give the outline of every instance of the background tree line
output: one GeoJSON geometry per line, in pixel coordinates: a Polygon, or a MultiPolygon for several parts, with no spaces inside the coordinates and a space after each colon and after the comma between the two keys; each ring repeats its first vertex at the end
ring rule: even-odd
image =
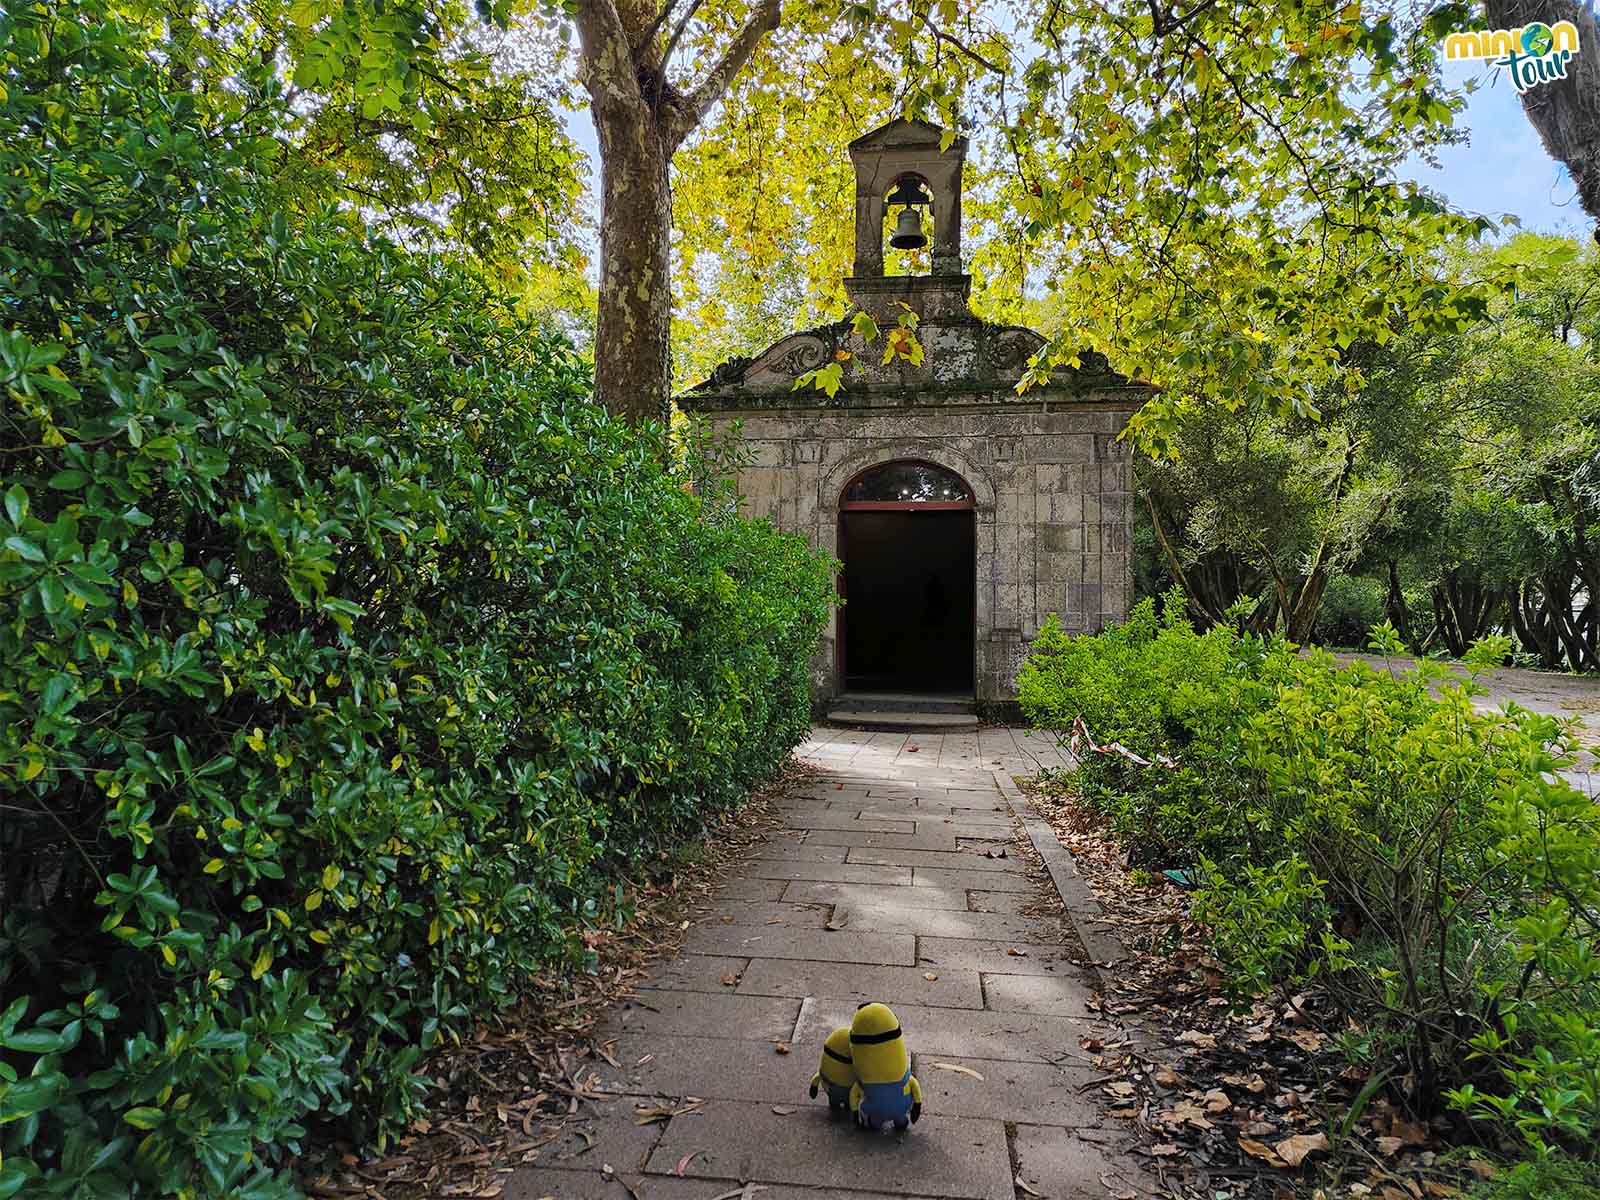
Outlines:
{"type": "Polygon", "coordinates": [[[1510,633],[1529,662],[1584,671],[1600,669],[1600,266],[1595,245],[1528,233],[1497,247],[1456,251],[1450,264],[1457,277],[1507,280],[1484,317],[1455,332],[1424,331],[1397,323],[1391,341],[1352,343],[1340,381],[1316,395],[1317,416],[1282,415],[1252,404],[1233,411],[1184,409],[1171,457],[1139,459],[1138,568],[1142,590],[1153,595],[1176,583],[1184,588],[1191,618],[1203,628],[1227,622],[1256,633],[1282,628],[1292,640],[1361,646],[1371,625],[1387,618],[1414,651],[1460,654],[1487,632],[1510,633]]]}

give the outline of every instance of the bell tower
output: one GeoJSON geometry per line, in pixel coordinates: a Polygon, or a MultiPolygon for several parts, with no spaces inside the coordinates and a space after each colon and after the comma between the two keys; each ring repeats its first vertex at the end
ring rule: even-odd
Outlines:
{"type": "Polygon", "coordinates": [[[908,304],[924,319],[961,319],[971,317],[967,302],[972,278],[964,272],[961,256],[961,210],[962,170],[968,144],[965,137],[957,135],[946,150],[940,147],[947,131],[936,125],[916,119],[899,118],[851,142],[849,149],[856,179],[854,274],[844,281],[850,300],[882,323],[898,316],[900,303],[908,304]],[[921,210],[930,209],[934,225],[930,274],[917,276],[884,276],[884,218],[889,207],[904,206],[891,244],[910,247],[926,243],[921,230],[921,210]]]}

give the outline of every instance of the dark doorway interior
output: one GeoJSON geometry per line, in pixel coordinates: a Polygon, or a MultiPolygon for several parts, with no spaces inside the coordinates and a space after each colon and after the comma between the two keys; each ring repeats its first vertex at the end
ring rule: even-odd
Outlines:
{"type": "Polygon", "coordinates": [[[974,514],[970,509],[923,511],[847,511],[842,514],[843,554],[845,564],[844,657],[845,685],[850,690],[972,693],[973,683],[975,576],[974,514]]]}

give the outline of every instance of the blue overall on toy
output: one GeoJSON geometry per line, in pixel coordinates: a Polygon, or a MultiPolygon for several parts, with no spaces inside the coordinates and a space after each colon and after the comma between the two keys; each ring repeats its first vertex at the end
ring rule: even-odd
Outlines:
{"type": "Polygon", "coordinates": [[[859,1111],[871,1128],[876,1129],[886,1122],[892,1122],[903,1125],[908,1119],[913,1105],[913,1096],[910,1084],[911,1068],[909,1062],[904,1074],[898,1082],[884,1083],[860,1083],[863,1095],[859,1111]]]}

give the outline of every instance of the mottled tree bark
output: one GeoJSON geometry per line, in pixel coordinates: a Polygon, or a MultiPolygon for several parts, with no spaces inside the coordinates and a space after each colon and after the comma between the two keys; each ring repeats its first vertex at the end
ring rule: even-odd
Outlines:
{"type": "Polygon", "coordinates": [[[1595,16],[1581,0],[1485,0],[1486,15],[1492,29],[1511,29],[1536,21],[1551,25],[1563,20],[1574,22],[1579,31],[1580,53],[1574,56],[1568,66],[1567,78],[1537,85],[1521,95],[1523,108],[1549,154],[1568,168],[1576,186],[1580,205],[1597,223],[1596,237],[1600,240],[1600,33],[1595,16]]]}
{"type": "Polygon", "coordinates": [[[719,60],[693,90],[680,91],[667,79],[670,55],[700,0],[691,0],[679,15],[679,0],[666,0],[658,13],[655,0],[580,0],[576,21],[581,43],[581,73],[589,95],[602,161],[602,200],[596,365],[596,399],[611,412],[637,420],[662,417],[670,395],[670,163],[675,150],[725,92],[764,35],[779,25],[780,0],[757,0],[752,13],[719,60]]]}

